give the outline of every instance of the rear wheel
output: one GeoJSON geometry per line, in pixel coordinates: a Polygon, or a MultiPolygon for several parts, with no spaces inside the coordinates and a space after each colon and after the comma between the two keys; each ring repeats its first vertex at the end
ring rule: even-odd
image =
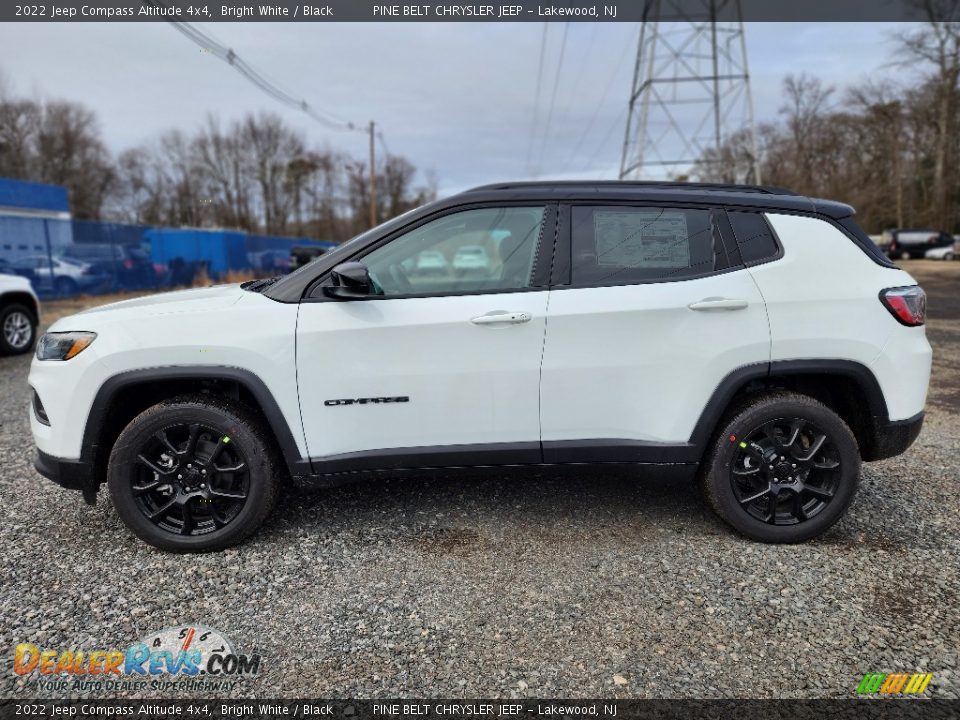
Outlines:
{"type": "Polygon", "coordinates": [[[702,481],[707,499],[717,514],[735,529],[750,538],[764,542],[783,543],[800,542],[821,535],[843,515],[853,498],[859,480],[860,464],[859,450],[854,436],[842,419],[821,403],[806,396],[784,392],[764,396],[735,412],[718,434],[702,469],[702,481]]]}
{"type": "Polygon", "coordinates": [[[19,304],[11,304],[0,308],[0,354],[7,355],[20,354],[28,352],[33,348],[36,333],[36,322],[33,315],[27,307],[19,304]]]}
{"type": "Polygon", "coordinates": [[[108,485],[117,512],[130,529],[143,540],[161,549],[183,552],[198,552],[222,549],[241,542],[260,526],[273,507],[277,486],[278,464],[264,428],[243,406],[207,396],[192,396],[167,401],[142,412],[126,427],[114,445],[108,468],[108,485]]]}

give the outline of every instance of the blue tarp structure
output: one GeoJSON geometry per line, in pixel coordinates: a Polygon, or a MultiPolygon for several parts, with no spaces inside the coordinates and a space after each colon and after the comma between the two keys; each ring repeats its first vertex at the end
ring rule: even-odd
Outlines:
{"type": "Polygon", "coordinates": [[[291,249],[296,246],[335,247],[334,243],[299,238],[253,235],[237,230],[157,227],[152,226],[69,220],[66,188],[0,178],[0,273],[14,273],[28,277],[39,294],[64,296],[79,293],[94,294],[126,289],[161,288],[191,284],[201,271],[216,281],[229,271],[250,272],[261,276],[281,274],[289,270],[291,249]]]}
{"type": "Polygon", "coordinates": [[[0,178],[0,208],[12,208],[52,212],[69,212],[69,207],[67,190],[65,187],[32,182],[21,181],[8,178],[0,178]]]}

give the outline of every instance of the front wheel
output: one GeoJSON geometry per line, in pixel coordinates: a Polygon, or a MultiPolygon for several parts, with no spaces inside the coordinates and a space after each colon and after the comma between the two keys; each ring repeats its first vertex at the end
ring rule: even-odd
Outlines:
{"type": "Polygon", "coordinates": [[[702,469],[702,482],[708,502],[719,516],[740,533],[754,540],[775,543],[801,542],[822,534],[842,516],[851,502],[859,482],[860,462],[858,445],[851,431],[841,418],[820,402],[798,394],[781,392],[760,397],[738,412],[721,427],[702,469]]]}
{"type": "Polygon", "coordinates": [[[278,464],[264,428],[245,407],[214,397],[201,395],[172,399],[149,408],[131,421],[116,441],[108,465],[107,482],[118,515],[137,536],[155,547],[176,552],[202,552],[222,549],[241,542],[260,526],[273,507],[277,486],[278,464]]]}
{"type": "Polygon", "coordinates": [[[36,332],[36,322],[30,310],[21,304],[11,304],[0,308],[0,355],[10,355],[27,353],[33,348],[36,332]]]}

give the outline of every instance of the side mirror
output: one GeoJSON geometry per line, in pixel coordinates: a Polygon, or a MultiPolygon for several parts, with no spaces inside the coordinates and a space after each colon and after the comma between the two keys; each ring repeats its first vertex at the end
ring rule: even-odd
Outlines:
{"type": "Polygon", "coordinates": [[[324,292],[329,296],[344,299],[362,299],[376,294],[373,282],[370,276],[368,268],[361,262],[348,262],[337,265],[332,269],[331,274],[333,285],[324,287],[324,292]]]}

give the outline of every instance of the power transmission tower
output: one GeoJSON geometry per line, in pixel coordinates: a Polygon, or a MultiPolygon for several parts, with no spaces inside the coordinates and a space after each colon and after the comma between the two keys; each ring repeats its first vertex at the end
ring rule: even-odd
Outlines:
{"type": "Polygon", "coordinates": [[[668,2],[669,22],[661,12],[661,0],[644,0],[646,20],[641,26],[619,177],[623,179],[657,179],[686,174],[695,163],[706,164],[717,161],[716,155],[708,152],[720,148],[734,132],[745,131],[748,149],[748,177],[735,178],[741,182],[760,182],[754,121],[740,0],[697,0],[680,3],[668,2]]]}

